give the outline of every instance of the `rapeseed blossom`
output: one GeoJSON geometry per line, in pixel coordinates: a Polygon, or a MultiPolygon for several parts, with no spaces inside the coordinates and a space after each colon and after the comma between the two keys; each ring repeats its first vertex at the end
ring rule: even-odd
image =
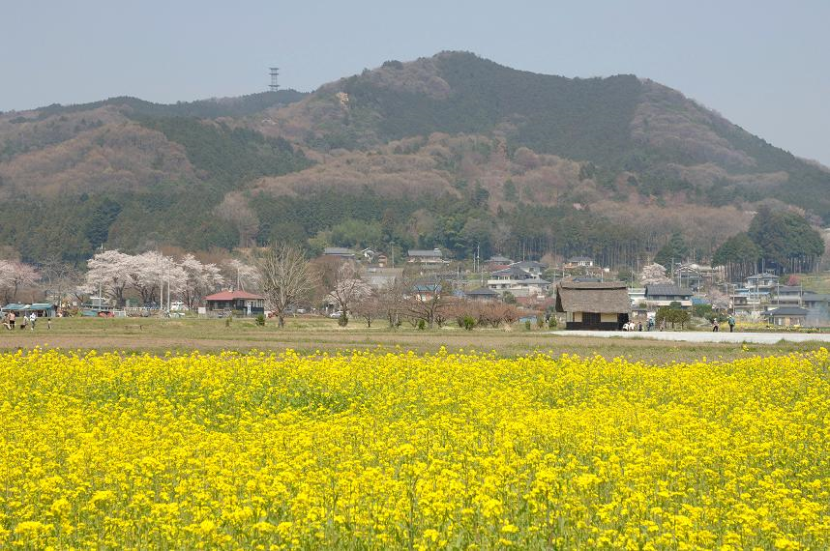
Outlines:
{"type": "Polygon", "coordinates": [[[446,352],[428,355],[378,351],[302,357],[292,351],[154,356],[40,351],[0,355],[0,548],[235,549],[345,548],[486,549],[513,547],[520,549],[830,549],[830,356],[826,350],[801,355],[655,366],[627,361],[538,354],[510,359],[491,354],[446,352]]]}

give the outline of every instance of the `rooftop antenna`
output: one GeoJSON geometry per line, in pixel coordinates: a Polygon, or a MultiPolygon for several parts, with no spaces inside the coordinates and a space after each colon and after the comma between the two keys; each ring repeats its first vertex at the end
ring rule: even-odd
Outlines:
{"type": "Polygon", "coordinates": [[[270,67],[270,72],[271,82],[269,86],[269,91],[274,92],[279,90],[278,78],[279,74],[279,67],[270,67]]]}

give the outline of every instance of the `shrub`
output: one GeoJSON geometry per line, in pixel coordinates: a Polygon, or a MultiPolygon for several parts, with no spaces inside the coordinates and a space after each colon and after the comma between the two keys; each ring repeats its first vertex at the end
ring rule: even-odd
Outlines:
{"type": "Polygon", "coordinates": [[[420,318],[417,322],[417,329],[422,331],[425,330],[426,326],[426,324],[425,320],[421,319],[420,318]]]}
{"type": "Polygon", "coordinates": [[[530,331],[532,327],[531,321],[530,320],[526,320],[524,323],[525,329],[528,331],[530,331]]]}
{"type": "Polygon", "coordinates": [[[468,315],[463,317],[462,321],[462,325],[464,329],[470,331],[474,328],[476,324],[476,320],[471,316],[468,315]]]}
{"type": "Polygon", "coordinates": [[[265,314],[261,313],[256,316],[256,317],[255,321],[257,326],[259,326],[264,327],[266,323],[266,319],[265,314]]]}

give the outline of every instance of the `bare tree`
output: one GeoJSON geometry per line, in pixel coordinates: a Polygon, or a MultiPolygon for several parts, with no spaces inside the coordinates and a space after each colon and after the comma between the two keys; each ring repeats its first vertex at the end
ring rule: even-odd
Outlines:
{"type": "Polygon", "coordinates": [[[347,262],[342,264],[337,271],[335,284],[329,295],[329,299],[333,302],[337,304],[338,308],[342,314],[339,323],[345,326],[348,322],[348,313],[354,305],[371,295],[372,289],[367,283],[360,279],[353,262],[347,262]]]}
{"type": "Polygon", "coordinates": [[[396,282],[380,289],[377,294],[378,303],[383,315],[386,319],[390,328],[398,327],[401,322],[401,317],[406,313],[406,301],[404,297],[406,285],[404,281],[396,281],[396,282]]]}
{"type": "Polygon", "coordinates": [[[56,302],[58,308],[62,308],[63,304],[63,295],[67,288],[71,288],[77,285],[79,277],[76,270],[69,264],[65,262],[57,255],[52,255],[43,262],[42,271],[49,289],[53,297],[57,297],[56,302]]]}
{"type": "Polygon", "coordinates": [[[415,320],[423,320],[430,328],[437,322],[441,326],[446,319],[445,311],[447,303],[442,292],[442,285],[439,283],[434,283],[418,285],[412,298],[408,300],[407,304],[410,317],[415,320]]]}
{"type": "Polygon", "coordinates": [[[372,320],[385,316],[384,306],[376,296],[372,294],[358,301],[352,306],[352,312],[358,317],[364,319],[367,323],[367,327],[371,328],[372,320]]]}
{"type": "Polygon", "coordinates": [[[284,244],[274,246],[268,249],[260,259],[259,264],[263,289],[269,304],[277,316],[279,328],[284,326],[285,311],[290,305],[294,304],[304,295],[312,289],[307,262],[302,252],[297,248],[284,244]]]}

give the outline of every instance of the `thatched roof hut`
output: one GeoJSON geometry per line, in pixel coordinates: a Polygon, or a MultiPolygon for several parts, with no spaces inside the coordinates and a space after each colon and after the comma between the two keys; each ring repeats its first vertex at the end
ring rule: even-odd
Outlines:
{"type": "Polygon", "coordinates": [[[557,285],[556,306],[556,312],[566,313],[566,329],[619,330],[629,319],[631,305],[626,286],[623,282],[585,282],[563,281],[557,285]]]}

